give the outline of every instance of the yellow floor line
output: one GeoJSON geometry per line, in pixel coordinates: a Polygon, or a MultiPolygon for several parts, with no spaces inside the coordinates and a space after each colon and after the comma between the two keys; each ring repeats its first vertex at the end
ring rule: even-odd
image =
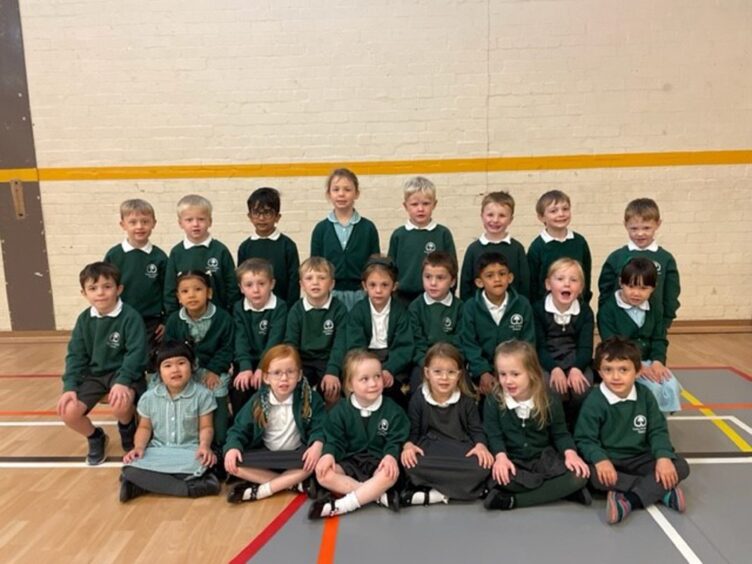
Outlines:
{"type": "MultiPolygon", "coordinates": [[[[752,447],[732,428],[723,420],[719,419],[709,419],[715,425],[743,452],[752,452],[752,447]]],[[[685,389],[681,393],[684,398],[691,404],[697,407],[702,414],[708,417],[715,417],[716,415],[712,410],[702,406],[704,405],[700,400],[685,389]]]]}

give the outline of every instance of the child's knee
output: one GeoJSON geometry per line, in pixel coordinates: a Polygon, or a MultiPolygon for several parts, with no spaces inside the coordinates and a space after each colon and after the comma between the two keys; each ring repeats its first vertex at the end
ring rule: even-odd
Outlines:
{"type": "Polygon", "coordinates": [[[64,423],[72,423],[77,421],[81,419],[85,416],[86,412],[86,406],[79,401],[75,401],[67,404],[63,410],[62,415],[62,419],[64,423]]]}

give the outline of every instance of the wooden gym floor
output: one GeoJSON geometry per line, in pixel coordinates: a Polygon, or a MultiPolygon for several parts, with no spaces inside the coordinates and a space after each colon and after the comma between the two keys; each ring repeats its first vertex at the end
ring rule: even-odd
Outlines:
{"type": "MultiPolygon", "coordinates": [[[[108,464],[89,469],[80,462],[85,454],[85,441],[59,424],[53,410],[58,396],[66,344],[61,338],[47,342],[10,336],[0,339],[0,425],[3,439],[0,443],[0,544],[3,562],[63,561],[68,562],[147,562],[159,557],[160,563],[245,561],[255,554],[254,562],[283,562],[293,557],[301,562],[333,562],[335,543],[339,563],[364,556],[348,538],[364,538],[364,526],[378,539],[372,527],[413,528],[411,522],[442,521],[444,515],[453,522],[471,517],[481,524],[499,519],[477,511],[459,516],[462,507],[407,509],[392,524],[383,510],[371,509],[343,518],[337,543],[337,523],[305,523],[303,501],[288,493],[258,503],[229,506],[222,497],[194,500],[147,496],[122,505],[118,502],[119,440],[106,407],[96,408],[93,419],[106,422],[111,438],[108,464]],[[272,539],[271,534],[289,517],[291,521],[272,539]],[[294,551],[285,541],[299,545],[294,551]]],[[[752,404],[752,383],[744,377],[752,372],[752,334],[672,334],[668,365],[681,368],[687,379],[686,410],[670,425],[677,450],[708,456],[717,450],[720,456],[749,455],[750,408],[752,404]],[[685,368],[731,367],[743,377],[726,377],[734,372],[726,368],[717,383],[726,390],[718,393],[704,372],[685,368]],[[725,424],[739,441],[722,436],[714,426],[689,422],[701,415],[720,429],[725,424]]],[[[744,551],[745,537],[717,537],[739,545],[712,549],[714,516],[698,512],[693,519],[668,515],[669,520],[694,548],[695,561],[666,541],[648,518],[648,532],[661,538],[670,561],[712,562],[716,556],[732,563],[744,551]]],[[[717,478],[702,479],[711,466],[705,464],[693,466],[688,489],[688,502],[711,507],[717,497],[704,490],[717,478]]],[[[752,497],[749,493],[750,464],[729,465],[724,480],[741,484],[729,492],[729,498],[749,508],[752,497]],[[745,499],[734,497],[734,490],[745,499]]],[[[589,507],[582,517],[595,526],[587,534],[617,535],[608,542],[615,547],[631,538],[624,533],[639,529],[629,521],[616,533],[604,526],[597,510],[589,507]]],[[[541,519],[562,518],[568,506],[530,509],[532,527],[541,519]]],[[[407,552],[420,560],[454,561],[446,551],[430,557],[418,546],[407,552]]],[[[395,563],[403,560],[383,545],[384,556],[395,563]]]]}

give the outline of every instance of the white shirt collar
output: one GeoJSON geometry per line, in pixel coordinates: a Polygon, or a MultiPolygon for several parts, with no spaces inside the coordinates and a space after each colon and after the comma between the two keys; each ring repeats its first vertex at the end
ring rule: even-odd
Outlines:
{"type": "Polygon", "coordinates": [[[644,251],[657,252],[659,248],[658,242],[654,240],[651,244],[644,248],[641,248],[635,244],[632,240],[628,240],[627,246],[629,251],[644,251]]]}
{"type": "Polygon", "coordinates": [[[421,391],[425,401],[431,405],[439,407],[446,407],[453,404],[457,403],[461,397],[461,393],[459,389],[456,389],[448,399],[444,402],[440,403],[435,400],[431,394],[428,384],[424,382],[421,387],[421,391]]]}
{"type": "Polygon", "coordinates": [[[519,402],[515,400],[507,394],[504,394],[504,399],[507,409],[514,410],[519,419],[527,420],[535,407],[535,402],[532,398],[519,402]]]}
{"type": "Polygon", "coordinates": [[[615,293],[616,302],[619,307],[623,309],[628,310],[635,308],[645,311],[649,311],[650,309],[649,300],[646,300],[638,305],[634,306],[624,301],[621,296],[621,290],[617,290],[615,293]]]}
{"type": "MultiPolygon", "coordinates": [[[[361,220],[361,217],[357,210],[353,209],[353,214],[348,222],[345,226],[353,225],[357,223],[361,220]]],[[[328,215],[327,218],[330,222],[335,223],[342,225],[337,218],[334,210],[331,210],[328,215]]]]}
{"type": "Polygon", "coordinates": [[[126,253],[130,252],[134,250],[139,250],[144,252],[150,255],[153,249],[153,245],[149,242],[141,248],[131,245],[126,238],[121,245],[122,250],[126,253]]]}
{"type": "Polygon", "coordinates": [[[553,314],[555,322],[560,325],[568,325],[572,316],[576,316],[580,314],[580,305],[578,300],[575,300],[565,312],[560,312],[554,303],[554,302],[551,292],[545,297],[544,308],[546,312],[553,314]]]}
{"type": "Polygon", "coordinates": [[[269,240],[276,241],[280,238],[281,234],[279,230],[275,228],[275,229],[270,235],[266,236],[261,236],[255,233],[255,232],[251,234],[249,238],[251,241],[262,240],[269,240]]]}
{"type": "Polygon", "coordinates": [[[502,243],[511,244],[511,235],[509,234],[504,238],[499,241],[495,241],[493,242],[489,240],[484,231],[484,233],[479,236],[478,240],[481,244],[481,245],[485,246],[491,243],[498,244],[502,243]]]}
{"type": "Polygon", "coordinates": [[[276,308],[277,304],[277,300],[276,295],[271,293],[269,299],[261,308],[257,309],[253,307],[250,301],[245,297],[243,301],[243,305],[244,311],[262,312],[268,310],[272,310],[276,308]]]}
{"type": "Polygon", "coordinates": [[[448,307],[451,307],[454,298],[451,292],[448,292],[446,296],[441,300],[435,300],[428,295],[427,292],[424,292],[423,297],[426,305],[431,305],[436,303],[440,303],[448,307]]]}
{"type": "Polygon", "coordinates": [[[505,310],[509,300],[509,294],[510,293],[506,292],[503,302],[498,306],[489,300],[486,294],[485,289],[481,294],[487,308],[491,311],[501,311],[505,310]]]}
{"type": "Polygon", "coordinates": [[[626,397],[622,398],[615,394],[606,386],[605,382],[601,382],[599,387],[601,392],[604,396],[610,405],[613,405],[621,402],[630,401],[636,401],[637,399],[636,385],[633,385],[632,389],[626,397]]]}
{"type": "Polygon", "coordinates": [[[274,394],[270,388],[268,399],[270,405],[277,406],[292,406],[293,402],[293,394],[290,394],[287,399],[283,401],[279,401],[274,394]]]}
{"type": "Polygon", "coordinates": [[[194,247],[200,246],[209,247],[213,239],[210,234],[204,241],[196,243],[191,242],[186,236],[183,241],[183,246],[185,250],[190,249],[194,247]]]}
{"type": "Polygon", "coordinates": [[[350,394],[350,401],[353,406],[360,411],[360,415],[363,417],[370,417],[371,414],[379,410],[382,404],[383,400],[383,396],[379,396],[379,398],[370,405],[365,407],[361,406],[357,400],[354,394],[350,394]]]}
{"type": "Polygon", "coordinates": [[[302,298],[304,311],[308,312],[313,309],[322,309],[327,310],[330,308],[332,300],[332,294],[330,293],[328,298],[326,302],[322,306],[316,307],[310,303],[305,295],[302,298]]]}
{"type": "Polygon", "coordinates": [[[568,229],[567,228],[567,233],[564,238],[560,239],[555,238],[547,232],[545,227],[540,234],[540,236],[543,240],[545,244],[553,241],[557,241],[562,242],[566,240],[574,239],[574,232],[568,229]]]}
{"type": "Polygon", "coordinates": [[[416,230],[420,230],[433,231],[438,225],[433,219],[429,224],[424,227],[419,227],[414,224],[408,219],[405,224],[405,229],[408,231],[416,230]]]}
{"type": "Polygon", "coordinates": [[[185,307],[181,307],[178,314],[180,319],[186,321],[190,320],[195,322],[196,321],[212,318],[216,311],[216,306],[211,302],[207,302],[207,309],[203,315],[197,320],[193,320],[188,314],[185,307]]]}
{"type": "Polygon", "coordinates": [[[374,307],[369,297],[369,300],[368,298],[370,310],[372,317],[384,317],[389,315],[391,306],[391,296],[383,310],[379,312],[374,307]]]}
{"type": "Polygon", "coordinates": [[[116,307],[110,312],[104,315],[99,313],[94,306],[90,306],[90,317],[95,318],[100,318],[109,317],[114,318],[118,316],[121,312],[123,308],[123,302],[119,297],[116,307]]]}

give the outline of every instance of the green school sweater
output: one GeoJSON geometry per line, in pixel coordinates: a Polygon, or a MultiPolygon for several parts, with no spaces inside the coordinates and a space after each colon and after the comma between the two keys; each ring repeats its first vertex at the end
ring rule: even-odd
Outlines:
{"type": "Polygon", "coordinates": [[[349,397],[340,400],[329,412],[325,428],[325,444],[322,454],[332,454],[337,461],[343,460],[360,453],[366,452],[380,459],[387,455],[393,455],[398,461],[403,446],[409,436],[410,424],[406,413],[390,398],[382,396],[382,406],[368,417],[362,417],[359,410],[352,405],[349,397]]]}
{"type": "Polygon", "coordinates": [[[469,366],[472,379],[476,382],[484,372],[493,372],[493,357],[496,346],[502,342],[513,339],[527,341],[535,346],[535,335],[533,311],[527,299],[517,294],[515,290],[509,288],[507,292],[509,299],[504,315],[497,326],[486,306],[481,292],[477,293],[472,299],[463,305],[462,317],[459,334],[462,351],[469,366]]]}
{"type": "Polygon", "coordinates": [[[64,392],[76,391],[85,378],[90,375],[99,376],[116,372],[115,383],[130,386],[143,379],[147,355],[146,330],[141,315],[128,304],[123,303],[121,312],[115,317],[91,317],[91,307],[83,311],[78,317],[69,342],[65,363],[65,371],[62,377],[64,392]]]}
{"type": "Polygon", "coordinates": [[[465,302],[474,296],[478,289],[475,283],[474,267],[476,262],[482,254],[489,252],[497,252],[503,255],[508,261],[509,267],[514,276],[512,287],[521,295],[529,298],[530,288],[530,272],[527,258],[524,248],[520,242],[512,238],[509,244],[504,242],[482,244],[479,239],[470,244],[466,250],[461,269],[460,298],[465,302]]]}
{"type": "Polygon", "coordinates": [[[595,387],[583,402],[575,428],[574,438],[578,448],[587,462],[594,464],[606,459],[617,460],[635,457],[648,452],[656,458],[675,458],[666,420],[650,390],[636,383],[637,401],[624,401],[610,405],[601,390],[601,385],[595,387]]]}
{"type": "Polygon", "coordinates": [[[353,291],[361,289],[361,277],[364,266],[369,256],[380,252],[379,236],[375,226],[371,221],[361,216],[360,221],[354,225],[345,249],[343,249],[338,238],[333,224],[327,219],[320,221],[313,230],[311,240],[311,256],[324,257],[335,266],[336,290],[353,291]]]}
{"type": "Polygon", "coordinates": [[[575,442],[567,430],[562,406],[560,400],[554,396],[549,396],[550,408],[549,421],[542,429],[533,417],[524,421],[519,418],[514,410],[506,409],[492,393],[485,398],[484,413],[484,429],[488,438],[490,452],[495,456],[500,453],[506,453],[509,458],[515,460],[531,460],[539,457],[545,448],[554,447],[562,454],[569,449],[576,450],[575,442]]]}
{"type": "Polygon", "coordinates": [[[227,246],[213,238],[208,248],[203,246],[195,246],[189,249],[185,249],[182,241],[172,248],[167,263],[164,288],[164,308],[167,315],[179,309],[176,293],[178,273],[193,270],[203,271],[211,275],[213,295],[211,302],[230,313],[235,302],[241,297],[235,276],[235,265],[227,246]]]}
{"type": "MultiPolygon", "coordinates": [[[[588,304],[580,301],[580,314],[571,318],[570,322],[572,334],[576,347],[574,366],[582,371],[591,366],[593,355],[594,327],[594,316],[592,310],[588,304]]],[[[552,325],[553,315],[545,311],[545,299],[532,304],[534,314],[536,335],[536,348],[541,365],[546,371],[550,372],[558,366],[564,368],[557,363],[553,356],[549,343],[548,328],[552,325]]],[[[559,325],[554,330],[559,332],[559,325]]]]}
{"type": "Polygon", "coordinates": [[[445,251],[456,258],[456,251],[452,235],[448,228],[437,224],[433,230],[421,229],[407,230],[405,226],[401,226],[392,233],[387,254],[393,259],[398,269],[399,277],[399,290],[413,295],[423,291],[422,274],[422,261],[424,257],[434,251],[445,251]]]}
{"type": "Polygon", "coordinates": [[[121,284],[125,287],[120,298],[139,312],[143,318],[158,318],[163,316],[163,293],[167,256],[159,247],[153,245],[150,254],[137,248],[127,252],[123,251],[122,243],[110,248],[103,260],[117,266],[121,274],[121,284]]]}
{"type": "Polygon", "coordinates": [[[172,340],[194,342],[194,352],[198,361],[199,367],[204,368],[218,375],[228,372],[233,359],[234,349],[234,323],[232,317],[223,309],[216,307],[215,312],[211,319],[211,325],[203,339],[196,344],[190,334],[190,327],[186,321],[180,318],[180,311],[175,312],[170,315],[165,326],[164,342],[172,340]]]}
{"type": "Polygon", "coordinates": [[[641,350],[642,360],[656,360],[665,364],[666,360],[668,343],[665,326],[662,319],[653,309],[646,311],[645,322],[642,327],[638,327],[626,311],[617,304],[615,293],[600,306],[597,315],[598,332],[602,341],[616,334],[636,342],[641,350]]]}
{"type": "Polygon", "coordinates": [[[459,328],[463,303],[454,296],[451,306],[446,306],[440,303],[426,304],[424,295],[420,295],[410,305],[408,309],[414,341],[414,350],[413,363],[422,365],[427,350],[434,344],[438,342],[449,342],[460,349],[459,334],[459,328]]]}
{"type": "MultiPolygon", "coordinates": [[[[387,346],[388,354],[386,359],[382,364],[383,369],[387,370],[394,375],[403,373],[407,371],[413,356],[414,348],[412,330],[408,313],[404,306],[396,299],[391,299],[389,316],[387,326],[387,346]]],[[[373,336],[370,300],[366,298],[356,303],[350,313],[347,320],[347,350],[358,348],[368,349],[373,336]]]]}
{"type": "Polygon", "coordinates": [[[299,271],[300,261],[297,247],[294,241],[285,235],[281,233],[277,240],[265,239],[252,240],[249,238],[242,242],[238,249],[238,265],[250,258],[262,258],[267,260],[272,264],[275,280],[274,293],[287,303],[290,308],[300,298],[299,271]]]}
{"type": "Polygon", "coordinates": [[[574,233],[574,238],[563,241],[552,241],[546,244],[540,235],[534,239],[529,248],[527,255],[531,279],[530,286],[530,302],[535,302],[545,297],[547,292],[545,288],[545,281],[550,265],[558,259],[563,257],[575,259],[581,263],[585,276],[585,285],[582,296],[583,300],[588,303],[592,297],[591,282],[592,263],[590,250],[586,240],[579,233],[574,233]]]}
{"type": "MultiPolygon", "coordinates": [[[[260,400],[261,391],[257,391],[241,409],[235,417],[234,423],[228,432],[224,448],[224,454],[231,449],[237,449],[242,452],[253,449],[264,448],[263,437],[265,429],[260,426],[253,415],[253,409],[260,400]]],[[[302,443],[308,447],[316,441],[324,442],[324,427],[327,417],[323,401],[319,393],[313,392],[311,396],[311,416],[304,419],[302,413],[302,380],[296,387],[293,393],[293,402],[292,409],[296,427],[301,436],[302,443]]]]}
{"type": "Polygon", "coordinates": [[[599,306],[603,304],[620,286],[619,282],[621,271],[628,261],[635,257],[644,257],[653,261],[657,269],[658,273],[656,288],[650,299],[651,309],[655,309],[663,317],[666,330],[670,327],[677,314],[680,303],[678,299],[681,291],[679,274],[676,262],[672,254],[660,246],[656,252],[645,250],[632,250],[626,245],[610,253],[602,268],[598,281],[599,293],[599,306]]]}
{"type": "Polygon", "coordinates": [[[284,341],[298,348],[303,361],[314,360],[323,360],[327,361],[326,374],[339,376],[346,351],[346,328],[348,312],[343,304],[336,298],[332,297],[330,307],[326,309],[312,309],[306,312],[304,308],[302,298],[290,309],[284,341]]]}
{"type": "Polygon", "coordinates": [[[286,303],[279,298],[274,308],[258,312],[245,309],[245,299],[238,302],[234,305],[233,317],[235,325],[234,359],[237,372],[257,369],[260,360],[268,349],[283,342],[285,333],[288,309],[286,303]]]}

